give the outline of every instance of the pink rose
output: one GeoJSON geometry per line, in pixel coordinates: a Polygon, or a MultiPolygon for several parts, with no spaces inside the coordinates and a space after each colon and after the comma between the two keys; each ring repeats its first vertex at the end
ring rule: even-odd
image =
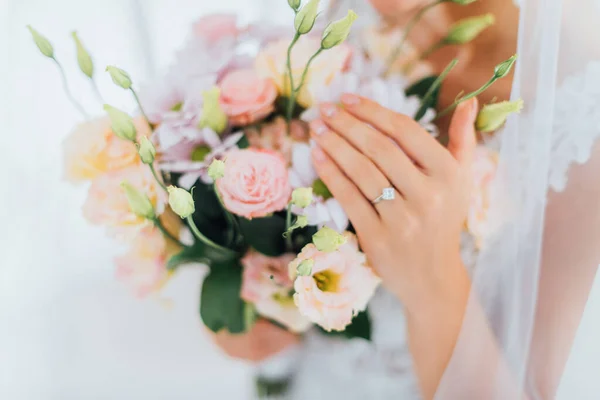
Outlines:
{"type": "MultiPolygon", "coordinates": [[[[138,296],[143,297],[160,288],[167,281],[169,274],[166,268],[166,263],[169,257],[181,249],[171,241],[166,239],[158,228],[148,226],[142,230],[135,236],[127,253],[115,259],[117,277],[130,287],[138,296]]],[[[163,224],[175,237],[179,237],[180,219],[169,211],[160,218],[163,224]]]]}
{"type": "Polygon", "coordinates": [[[336,251],[327,253],[318,251],[314,244],[306,245],[299,255],[289,266],[290,276],[296,276],[296,271],[302,261],[312,259],[314,263],[310,276],[297,276],[294,283],[295,294],[294,299],[301,314],[328,331],[334,330],[343,331],[357,313],[366,309],[367,304],[372,297],[380,281],[368,265],[365,255],[359,251],[356,236],[346,231],[347,242],[336,251]]]}
{"type": "Polygon", "coordinates": [[[252,69],[244,69],[230,72],[224,77],[220,84],[221,93],[220,100],[222,109],[229,118],[231,124],[239,126],[248,125],[265,117],[274,111],[274,103],[277,96],[277,89],[274,83],[270,79],[260,78],[252,69]]]}
{"type": "Polygon", "coordinates": [[[241,261],[244,268],[241,295],[242,299],[255,305],[256,309],[259,314],[282,324],[294,332],[304,332],[311,326],[311,322],[300,314],[290,293],[293,284],[288,275],[288,265],[294,258],[294,254],[285,254],[279,257],[268,257],[257,252],[249,251],[241,261]]]}
{"type": "Polygon", "coordinates": [[[147,165],[140,164],[135,166],[103,175],[93,181],[89,189],[87,198],[83,207],[84,217],[92,224],[108,226],[110,232],[125,239],[131,238],[142,229],[150,224],[147,220],[134,214],[131,210],[121,185],[122,181],[127,181],[139,191],[147,195],[153,204],[157,215],[162,214],[168,197],[155,180],[147,165]]]}
{"type": "Polygon", "coordinates": [[[213,14],[201,18],[196,21],[192,28],[194,36],[205,38],[204,39],[208,42],[214,42],[226,38],[235,38],[240,32],[237,25],[237,18],[235,14],[213,14]]]}
{"type": "Polygon", "coordinates": [[[244,132],[248,141],[250,146],[255,148],[272,150],[276,151],[282,155],[289,166],[292,162],[292,150],[295,143],[299,142],[304,143],[308,143],[309,135],[307,125],[303,121],[293,120],[291,124],[290,134],[288,136],[287,127],[287,123],[283,117],[279,116],[270,123],[261,125],[260,128],[247,128],[244,132]]]}
{"type": "Polygon", "coordinates": [[[263,217],[285,208],[288,203],[292,189],[288,180],[288,174],[285,161],[280,155],[273,151],[248,148],[243,150],[235,149],[225,153],[225,167],[224,176],[217,180],[216,184],[226,208],[236,214],[251,219],[257,217],[263,217]]]}
{"type": "Polygon", "coordinates": [[[498,163],[498,157],[496,153],[483,146],[476,147],[473,165],[473,187],[470,205],[466,223],[468,231],[474,236],[478,247],[480,247],[484,236],[490,231],[491,227],[489,219],[489,212],[491,196],[491,185],[496,175],[498,163]]]}

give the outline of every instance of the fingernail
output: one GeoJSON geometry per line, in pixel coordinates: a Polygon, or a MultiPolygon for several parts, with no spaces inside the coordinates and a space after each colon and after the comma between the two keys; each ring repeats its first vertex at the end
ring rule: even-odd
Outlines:
{"type": "Polygon", "coordinates": [[[315,120],[310,123],[311,130],[317,135],[321,135],[327,131],[327,126],[320,120],[315,120]]]}
{"type": "Polygon", "coordinates": [[[356,105],[360,103],[360,98],[354,94],[346,93],[341,96],[341,102],[346,105],[351,106],[356,105]]]}
{"type": "Polygon", "coordinates": [[[336,114],[337,110],[337,106],[334,105],[329,103],[325,103],[320,106],[321,113],[327,117],[332,117],[336,114]]]}
{"type": "Polygon", "coordinates": [[[324,161],[326,157],[323,151],[319,146],[315,146],[312,151],[313,157],[317,162],[322,162],[324,161]]]}

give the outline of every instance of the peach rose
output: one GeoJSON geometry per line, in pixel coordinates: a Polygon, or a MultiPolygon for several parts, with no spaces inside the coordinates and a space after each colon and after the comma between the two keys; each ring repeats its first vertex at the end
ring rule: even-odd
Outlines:
{"type": "MultiPolygon", "coordinates": [[[[351,48],[347,45],[343,44],[323,52],[313,60],[306,77],[305,83],[297,98],[299,104],[305,107],[310,107],[313,101],[309,87],[314,86],[321,87],[326,86],[333,80],[334,76],[346,67],[351,55],[351,48]]],[[[274,81],[280,94],[284,96],[289,96],[291,92],[286,70],[287,50],[290,42],[287,38],[268,44],[258,55],[255,64],[256,69],[261,77],[270,78],[274,81]]],[[[321,42],[320,38],[309,36],[302,36],[292,50],[292,72],[295,87],[299,85],[302,73],[310,57],[320,48],[321,42]]]]}
{"type": "Polygon", "coordinates": [[[235,149],[225,153],[225,167],[224,176],[215,182],[225,207],[231,212],[249,219],[266,216],[272,213],[283,209],[287,206],[292,190],[288,180],[288,174],[285,161],[278,153],[269,150],[249,149],[242,150],[235,149]]]}
{"type": "MultiPolygon", "coordinates": [[[[148,226],[140,231],[131,242],[131,247],[127,253],[115,259],[117,278],[121,280],[135,292],[137,296],[143,297],[161,288],[168,279],[170,275],[166,268],[167,259],[177,253],[181,248],[170,240],[166,239],[159,229],[153,226],[148,226]]],[[[163,224],[175,237],[179,237],[180,219],[171,212],[165,212],[161,218],[163,224]]]]}
{"type": "Polygon", "coordinates": [[[352,319],[357,313],[366,309],[367,304],[372,297],[380,281],[368,265],[365,255],[359,251],[356,236],[346,231],[347,242],[336,251],[328,253],[318,251],[314,244],[309,244],[303,248],[300,254],[289,266],[289,272],[292,277],[296,276],[296,270],[302,261],[312,259],[314,263],[310,276],[297,276],[294,283],[294,300],[301,314],[328,331],[334,330],[341,331],[351,323],[352,319]]]}
{"type": "Polygon", "coordinates": [[[90,223],[107,226],[110,232],[125,239],[131,238],[141,229],[147,226],[150,222],[132,213],[123,190],[120,185],[125,179],[138,190],[148,196],[155,208],[157,215],[161,214],[167,200],[167,195],[158,184],[152,175],[148,166],[141,164],[121,170],[112,172],[101,176],[92,182],[83,209],[84,216],[90,223]]]}
{"type": "MultiPolygon", "coordinates": [[[[135,145],[128,141],[118,138],[112,131],[109,117],[101,117],[79,124],[63,143],[64,159],[64,173],[67,180],[74,182],[93,179],[105,173],[122,169],[139,163],[140,161],[135,145]]],[[[150,128],[143,118],[135,118],[134,123],[139,135],[150,136],[150,128]]]]}
{"type": "Polygon", "coordinates": [[[193,25],[192,29],[194,36],[203,38],[208,42],[214,42],[224,38],[235,38],[240,32],[237,25],[237,18],[235,14],[212,14],[198,19],[193,25]]]}
{"type": "Polygon", "coordinates": [[[294,144],[298,142],[308,143],[309,137],[308,127],[303,121],[293,120],[291,124],[290,134],[287,133],[287,123],[283,117],[279,116],[270,123],[262,125],[260,128],[249,128],[244,131],[250,146],[255,148],[273,150],[281,154],[285,160],[287,165],[291,165],[292,157],[292,149],[294,144]]]}
{"type": "Polygon", "coordinates": [[[271,79],[260,78],[253,70],[246,69],[230,71],[223,79],[220,84],[221,93],[220,98],[221,107],[225,113],[229,118],[231,124],[239,126],[248,125],[265,117],[274,111],[274,103],[277,96],[277,88],[271,79]]]}
{"type": "Polygon", "coordinates": [[[478,247],[481,247],[483,238],[490,229],[489,212],[491,196],[491,184],[495,177],[498,165],[498,154],[492,151],[483,146],[476,147],[473,164],[473,189],[466,224],[467,229],[475,238],[478,247]]]}
{"type": "Polygon", "coordinates": [[[244,268],[241,295],[241,299],[254,304],[258,313],[263,316],[282,324],[292,331],[300,333],[305,331],[311,326],[311,322],[299,313],[291,294],[293,284],[288,275],[288,265],[294,258],[294,254],[286,254],[274,258],[266,256],[254,251],[249,251],[241,261],[244,268]]]}

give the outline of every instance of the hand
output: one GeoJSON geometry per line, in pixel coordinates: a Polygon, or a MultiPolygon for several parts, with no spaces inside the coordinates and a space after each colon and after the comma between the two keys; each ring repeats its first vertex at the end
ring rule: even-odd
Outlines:
{"type": "Polygon", "coordinates": [[[295,334],[277,326],[265,320],[258,320],[249,332],[234,335],[225,331],[221,331],[213,335],[213,340],[225,353],[231,357],[254,362],[259,362],[277,354],[295,344],[299,343],[299,337],[295,334]]]}
{"type": "Polygon", "coordinates": [[[321,109],[322,119],[311,123],[311,133],[316,145],[313,150],[313,160],[318,174],[347,213],[357,233],[361,246],[371,264],[381,277],[384,285],[404,303],[408,311],[423,304],[464,303],[469,290],[469,280],[460,258],[460,235],[467,215],[470,191],[472,157],[476,142],[474,124],[477,113],[477,99],[461,104],[455,112],[449,134],[450,138],[448,149],[442,146],[412,118],[392,112],[367,99],[347,94],[342,97],[343,109],[331,104],[322,104],[321,109]],[[394,187],[396,195],[394,200],[372,204],[385,187],[394,187]]]}

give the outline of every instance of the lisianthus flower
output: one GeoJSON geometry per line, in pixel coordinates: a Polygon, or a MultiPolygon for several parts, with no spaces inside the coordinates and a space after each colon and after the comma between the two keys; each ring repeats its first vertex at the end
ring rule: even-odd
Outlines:
{"type": "Polygon", "coordinates": [[[296,120],[292,120],[289,134],[286,120],[282,116],[278,116],[271,122],[255,127],[246,128],[244,131],[249,143],[250,147],[262,149],[274,150],[281,154],[285,160],[287,165],[291,165],[292,159],[292,151],[294,144],[298,142],[303,143],[307,143],[309,138],[308,126],[302,121],[296,120]]]}
{"type": "Polygon", "coordinates": [[[320,252],[312,242],[304,247],[296,259],[289,264],[289,273],[294,279],[294,300],[301,314],[328,331],[334,330],[341,331],[349,325],[356,314],[366,309],[368,303],[379,284],[380,280],[368,265],[365,255],[359,251],[356,238],[353,234],[346,232],[347,241],[334,252],[320,252]],[[299,265],[306,260],[312,260],[314,263],[308,276],[297,276],[296,272],[299,265]]]}
{"type": "MultiPolygon", "coordinates": [[[[139,232],[131,242],[128,252],[115,259],[117,278],[123,282],[139,297],[144,297],[161,288],[167,281],[170,274],[166,267],[169,257],[177,253],[181,249],[178,245],[165,237],[159,229],[153,226],[147,226],[139,232]]],[[[179,237],[181,219],[168,210],[161,217],[162,225],[175,237],[179,237]]]]}
{"type": "Polygon", "coordinates": [[[251,250],[241,260],[243,267],[243,276],[241,294],[242,299],[255,305],[257,312],[261,315],[282,324],[291,331],[299,333],[306,331],[312,324],[307,318],[300,314],[293,300],[293,283],[288,274],[288,265],[295,258],[295,254],[285,254],[279,257],[268,257],[257,252],[251,250]]]}
{"type": "Polygon", "coordinates": [[[223,159],[225,153],[230,150],[237,148],[237,144],[243,135],[243,132],[226,135],[224,139],[209,128],[205,128],[201,130],[201,135],[193,140],[186,140],[171,148],[161,156],[160,170],[171,172],[183,173],[178,182],[181,187],[190,189],[198,179],[207,184],[213,183],[212,179],[208,175],[208,168],[214,159],[223,159]]]}
{"type": "Polygon", "coordinates": [[[156,215],[160,215],[164,211],[168,196],[156,181],[147,165],[139,164],[134,166],[102,175],[93,181],[89,189],[87,198],[83,206],[83,215],[92,224],[106,226],[112,234],[123,239],[131,239],[142,229],[153,223],[133,213],[121,185],[125,180],[139,192],[148,196],[154,208],[156,215]]]}
{"type": "MultiPolygon", "coordinates": [[[[140,163],[140,159],[136,148],[134,144],[118,137],[112,132],[110,119],[105,116],[79,124],[63,143],[64,155],[64,173],[67,180],[74,182],[94,179],[103,174],[129,167],[140,163]]],[[[144,118],[138,117],[133,120],[139,136],[150,136],[150,129],[144,118]]]]}
{"type": "Polygon", "coordinates": [[[310,145],[303,143],[296,143],[293,148],[292,153],[292,165],[289,171],[289,178],[292,188],[309,187],[313,187],[313,202],[307,208],[292,207],[292,212],[297,215],[303,215],[307,217],[309,225],[323,226],[327,226],[339,232],[343,232],[348,226],[348,218],[340,204],[327,190],[324,184],[320,181],[312,163],[310,145]]]}
{"type": "Polygon", "coordinates": [[[234,38],[234,39],[242,32],[238,27],[236,14],[213,14],[199,18],[192,26],[192,34],[196,37],[204,40],[208,43],[212,43],[227,39],[234,38]]]}

